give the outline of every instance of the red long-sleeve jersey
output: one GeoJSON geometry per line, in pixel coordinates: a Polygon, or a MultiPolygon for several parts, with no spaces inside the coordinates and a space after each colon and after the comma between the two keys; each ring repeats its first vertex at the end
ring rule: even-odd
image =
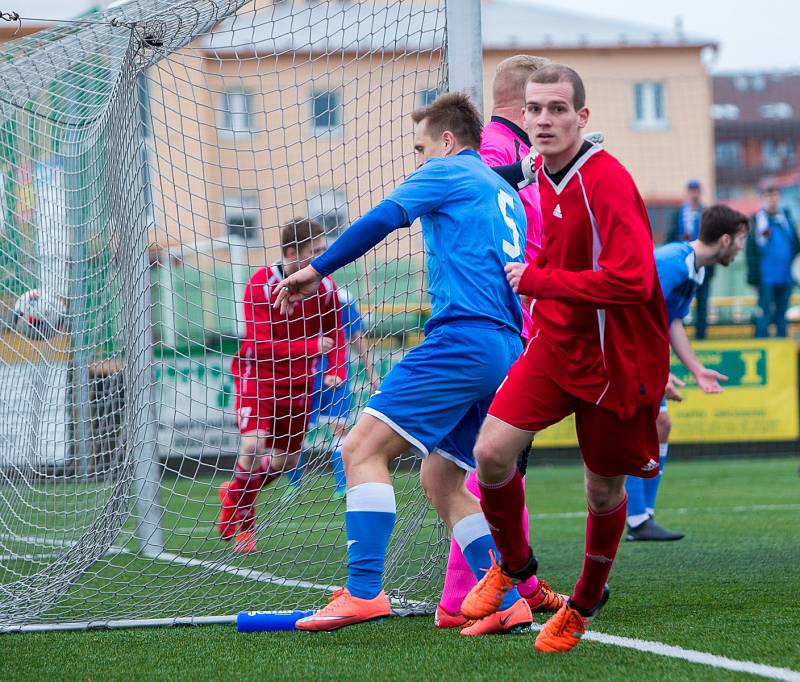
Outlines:
{"type": "Polygon", "coordinates": [[[541,157],[536,161],[544,228],[543,246],[535,267],[527,267],[520,283],[519,292],[536,299],[533,307],[534,335],[538,331],[563,362],[556,380],[575,396],[607,407],[627,419],[640,407],[661,401],[669,372],[669,347],[666,309],[655,266],[651,231],[646,209],[631,176],[617,160],[598,146],[591,146],[577,160],[557,186],[544,171],[541,157]]]}
{"type": "Polygon", "coordinates": [[[274,397],[300,397],[310,390],[320,356],[320,340],[323,335],[331,338],[335,344],[328,354],[326,375],[335,375],[345,382],[347,375],[346,341],[341,324],[341,313],[335,283],[328,276],[323,279],[316,294],[304,300],[286,316],[272,306],[276,301],[275,285],[284,278],[283,264],[277,263],[256,271],[247,283],[243,299],[245,334],[232,364],[232,373],[242,378],[245,362],[249,367],[248,377],[257,379],[262,385],[271,383],[274,397]]]}

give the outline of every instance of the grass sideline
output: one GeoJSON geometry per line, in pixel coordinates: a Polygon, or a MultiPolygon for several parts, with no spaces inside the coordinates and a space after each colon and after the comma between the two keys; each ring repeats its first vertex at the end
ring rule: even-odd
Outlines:
{"type": "MultiPolygon", "coordinates": [[[[800,670],[800,649],[795,642],[800,606],[794,596],[800,592],[800,543],[796,542],[800,504],[800,483],[796,459],[670,462],[659,501],[659,521],[688,533],[686,539],[674,544],[622,544],[611,580],[612,598],[592,628],[599,632],[660,642],[736,659],[800,670]]],[[[0,676],[3,680],[216,679],[233,675],[238,679],[367,680],[470,680],[506,678],[563,680],[587,678],[669,680],[743,680],[755,677],[587,641],[567,656],[541,656],[532,651],[533,635],[474,639],[434,629],[431,618],[410,618],[352,627],[333,634],[267,633],[240,636],[232,626],[14,635],[0,636],[0,676]]],[[[583,531],[580,467],[568,466],[533,466],[527,477],[533,536],[543,576],[563,590],[569,590],[579,571],[583,531]]]]}

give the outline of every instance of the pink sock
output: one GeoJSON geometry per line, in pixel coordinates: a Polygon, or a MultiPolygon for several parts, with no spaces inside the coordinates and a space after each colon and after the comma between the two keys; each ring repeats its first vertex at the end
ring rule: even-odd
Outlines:
{"type": "Polygon", "coordinates": [[[439,603],[442,608],[452,614],[460,613],[461,604],[469,591],[477,583],[457,542],[451,537],[450,549],[442,594],[439,603]]]}

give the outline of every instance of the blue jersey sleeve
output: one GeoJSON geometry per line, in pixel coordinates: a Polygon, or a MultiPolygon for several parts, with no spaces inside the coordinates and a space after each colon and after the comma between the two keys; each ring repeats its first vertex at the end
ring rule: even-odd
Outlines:
{"type": "Polygon", "coordinates": [[[450,173],[447,163],[444,158],[433,158],[407,177],[386,199],[393,202],[402,208],[410,223],[422,216],[435,210],[444,203],[450,173]]]}
{"type": "Polygon", "coordinates": [[[410,225],[401,207],[396,204],[384,200],[351,225],[323,254],[310,263],[321,275],[326,276],[363,255],[396,229],[410,225]]]}
{"type": "Polygon", "coordinates": [[[659,280],[666,303],[669,321],[676,319],[683,319],[688,313],[692,298],[680,295],[689,278],[689,274],[685,260],[685,254],[680,252],[672,253],[667,250],[673,245],[667,245],[656,250],[655,258],[659,280]]]}

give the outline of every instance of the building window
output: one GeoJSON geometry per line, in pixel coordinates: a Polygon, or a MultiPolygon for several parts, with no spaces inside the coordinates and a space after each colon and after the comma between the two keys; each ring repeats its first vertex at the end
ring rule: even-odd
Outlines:
{"type": "Polygon", "coordinates": [[[336,235],[346,227],[348,222],[348,210],[346,194],[341,190],[328,189],[322,190],[316,195],[309,198],[308,203],[308,214],[311,219],[323,225],[327,234],[336,235]]]}
{"type": "Polygon", "coordinates": [[[439,94],[439,90],[436,88],[429,88],[422,90],[419,94],[419,106],[424,107],[428,106],[433,103],[439,94]]]}
{"type": "Polygon", "coordinates": [[[254,94],[241,90],[231,90],[223,93],[222,111],[223,115],[222,122],[222,128],[225,132],[236,133],[249,133],[253,131],[254,94]]]}
{"type": "Polygon", "coordinates": [[[716,120],[737,120],[740,114],[740,110],[738,106],[734,104],[712,104],[712,117],[716,120]]]}
{"type": "Polygon", "coordinates": [[[716,165],[720,167],[733,167],[739,165],[742,161],[742,143],[734,141],[726,141],[716,143],[715,148],[715,153],[716,165]]]}
{"type": "Polygon", "coordinates": [[[341,125],[342,118],[341,111],[341,98],[339,93],[335,91],[314,92],[312,103],[313,126],[316,131],[326,130],[331,130],[341,125]]]}
{"type": "Polygon", "coordinates": [[[795,149],[791,142],[785,141],[763,140],[761,147],[762,166],[765,170],[772,171],[777,171],[793,165],[796,158],[795,149]]]}
{"type": "Polygon", "coordinates": [[[759,111],[762,118],[769,119],[791,119],[794,115],[793,107],[789,103],[783,102],[775,102],[773,103],[765,103],[759,107],[759,111]]]}
{"type": "Polygon", "coordinates": [[[237,191],[225,194],[225,221],[229,238],[233,238],[249,244],[261,242],[261,226],[258,193],[254,191],[237,191]]]}
{"type": "Polygon", "coordinates": [[[641,129],[656,129],[665,128],[667,124],[664,91],[664,83],[652,81],[643,81],[634,84],[634,127],[641,129]]]}

